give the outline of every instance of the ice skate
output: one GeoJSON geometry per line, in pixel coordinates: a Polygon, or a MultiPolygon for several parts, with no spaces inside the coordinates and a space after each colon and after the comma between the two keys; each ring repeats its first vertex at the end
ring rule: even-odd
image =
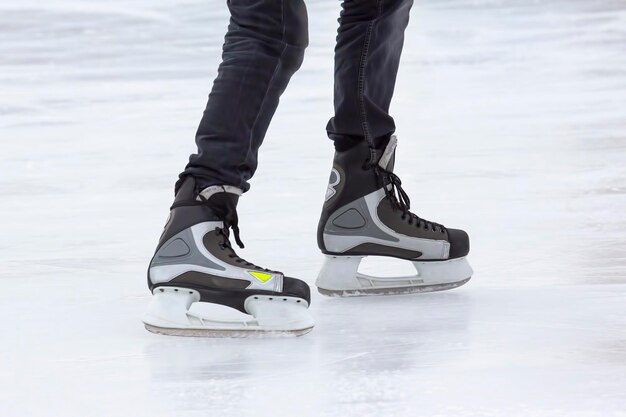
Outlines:
{"type": "Polygon", "coordinates": [[[310,300],[310,288],[303,281],[285,276],[279,272],[259,267],[240,258],[232,248],[229,238],[229,228],[233,230],[236,242],[243,248],[238,233],[236,205],[242,190],[228,186],[212,186],[197,193],[194,178],[188,177],[178,191],[167,223],[148,270],[148,285],[154,296],[143,319],[146,329],[155,333],[184,336],[237,337],[276,335],[302,335],[312,330],[314,323],[308,311],[310,300]],[[234,321],[224,321],[199,316],[189,311],[190,306],[197,302],[214,303],[229,307],[251,316],[248,320],[234,321]]]}
{"type": "Polygon", "coordinates": [[[469,249],[469,237],[463,230],[446,228],[442,225],[421,218],[409,211],[410,205],[409,197],[401,187],[401,181],[393,172],[397,139],[393,135],[383,150],[370,149],[365,142],[343,152],[336,152],[318,230],[318,244],[326,258],[316,282],[319,292],[325,295],[340,296],[426,292],[452,289],[468,282],[473,272],[466,259],[469,249]],[[390,256],[410,261],[416,270],[416,275],[401,277],[376,277],[358,273],[360,261],[366,256],[390,256]]]}

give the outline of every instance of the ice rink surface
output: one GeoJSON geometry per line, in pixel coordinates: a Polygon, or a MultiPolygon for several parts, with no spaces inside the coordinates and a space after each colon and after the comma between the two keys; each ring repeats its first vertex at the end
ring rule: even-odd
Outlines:
{"type": "MultiPolygon", "coordinates": [[[[276,340],[209,340],[157,336],[144,331],[140,318],[150,298],[145,281],[146,268],[171,204],[173,182],[194,148],[193,136],[215,73],[227,18],[224,0],[42,1],[0,1],[0,417],[47,416],[359,416],[626,416],[626,2],[619,0],[427,0],[414,6],[393,108],[399,135],[398,173],[418,215],[469,231],[474,279],[460,290],[424,295],[331,300],[315,293],[311,308],[318,326],[304,338],[276,340]]],[[[261,151],[259,169],[240,205],[243,257],[313,283],[322,260],[314,239],[333,151],[324,129],[332,110],[332,52],[339,2],[331,0],[308,0],[311,41],[304,64],[285,94],[261,151]]],[[[406,264],[369,260],[365,272],[391,274],[407,271],[406,264]]]]}

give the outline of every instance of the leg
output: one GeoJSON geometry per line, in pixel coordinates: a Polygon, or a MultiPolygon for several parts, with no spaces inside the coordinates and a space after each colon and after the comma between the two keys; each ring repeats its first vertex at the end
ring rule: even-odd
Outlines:
{"type": "Polygon", "coordinates": [[[335,56],[335,115],[327,125],[328,134],[335,142],[335,155],[317,235],[319,248],[327,256],[316,283],[321,294],[341,296],[425,292],[455,288],[469,281],[473,272],[466,259],[469,249],[469,237],[464,231],[450,228],[424,219],[411,212],[409,198],[394,170],[397,139],[392,134],[395,129],[393,119],[387,114],[392,96],[412,0],[344,0],[335,56]],[[410,261],[417,272],[413,276],[386,278],[370,276],[358,273],[359,263],[364,256],[389,256],[410,261]]]}
{"type": "Polygon", "coordinates": [[[257,165],[257,154],[279,100],[291,77],[300,67],[308,40],[307,14],[303,0],[228,0],[231,18],[223,47],[222,60],[205,110],[196,135],[198,153],[192,155],[176,186],[177,191],[186,176],[194,176],[200,189],[214,185],[231,185],[247,191],[249,187],[248,181],[255,172],[257,165]]]}
{"type": "Polygon", "coordinates": [[[342,8],[335,52],[335,79],[334,98],[335,116],[328,122],[327,129],[329,137],[335,141],[337,149],[346,149],[361,141],[365,141],[372,146],[382,146],[395,130],[394,120],[388,112],[395,85],[399,62],[404,40],[404,34],[413,0],[345,0],[342,4],[342,8]]]}
{"type": "Polygon", "coordinates": [[[236,207],[239,197],[248,187],[247,181],[254,173],[257,163],[257,153],[280,97],[293,73],[299,68],[307,42],[306,11],[302,0],[228,0],[232,18],[224,46],[223,59],[196,137],[199,153],[192,156],[176,187],[176,195],[168,220],[148,269],[147,281],[153,297],[144,319],[146,329],[156,333],[175,335],[221,337],[227,336],[242,337],[261,335],[301,335],[310,331],[314,324],[307,309],[310,303],[310,288],[304,281],[286,276],[281,272],[260,267],[239,257],[230,243],[230,230],[234,232],[235,241],[243,248],[238,232],[236,207]],[[192,303],[206,303],[222,305],[248,315],[245,319],[224,321],[194,314],[190,309],[192,303]]]}

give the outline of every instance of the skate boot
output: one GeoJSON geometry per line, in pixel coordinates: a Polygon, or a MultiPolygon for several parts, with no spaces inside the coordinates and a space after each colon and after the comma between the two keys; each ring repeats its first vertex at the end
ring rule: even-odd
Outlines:
{"type": "Polygon", "coordinates": [[[427,292],[455,288],[469,281],[473,272],[466,259],[469,249],[469,239],[467,234],[461,230],[447,228],[442,225],[423,219],[409,211],[410,203],[408,196],[401,187],[400,179],[393,173],[397,140],[393,135],[383,150],[370,149],[367,144],[360,144],[344,152],[336,152],[317,234],[318,244],[326,258],[316,282],[319,292],[325,295],[341,296],[427,292]],[[386,256],[409,260],[417,271],[417,275],[402,277],[375,277],[358,273],[359,265],[364,256],[386,256]]]}
{"type": "Polygon", "coordinates": [[[232,228],[236,242],[242,247],[238,232],[236,206],[241,190],[230,186],[211,186],[198,193],[194,179],[189,177],[181,185],[171,209],[170,215],[148,270],[148,285],[153,294],[150,306],[143,319],[146,329],[152,332],[171,335],[221,337],[243,337],[257,335],[302,335],[312,330],[314,323],[307,309],[310,302],[310,288],[303,281],[285,276],[279,272],[259,267],[237,256],[229,241],[229,229],[232,228]],[[200,316],[189,311],[191,305],[196,302],[220,304],[250,315],[252,318],[239,321],[222,321],[200,316]]]}

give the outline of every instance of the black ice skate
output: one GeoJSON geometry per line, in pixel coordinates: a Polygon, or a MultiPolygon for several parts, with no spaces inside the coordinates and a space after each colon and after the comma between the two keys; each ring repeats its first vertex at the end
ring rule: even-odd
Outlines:
{"type": "Polygon", "coordinates": [[[466,259],[469,249],[469,239],[467,234],[461,230],[447,228],[442,225],[422,219],[409,211],[409,198],[402,188],[400,180],[393,172],[397,139],[393,135],[384,150],[372,150],[364,143],[343,152],[336,152],[324,206],[318,228],[318,246],[327,257],[316,282],[319,292],[326,295],[350,296],[355,295],[425,292],[451,289],[464,284],[471,278],[472,270],[466,259]],[[364,256],[390,256],[411,261],[417,272],[414,276],[385,278],[370,276],[358,273],[359,264],[364,256]]]}
{"type": "Polygon", "coordinates": [[[148,285],[154,296],[143,320],[147,330],[157,333],[172,335],[223,337],[242,337],[261,334],[286,334],[301,335],[309,332],[315,326],[307,309],[310,302],[310,291],[308,285],[300,280],[287,277],[279,272],[261,268],[242,259],[234,251],[229,240],[229,228],[233,229],[236,241],[242,246],[238,236],[236,205],[242,190],[228,186],[211,186],[197,193],[194,178],[187,178],[177,193],[170,215],[148,270],[148,285]],[[243,321],[218,321],[191,313],[189,309],[193,302],[202,302],[220,304],[251,315],[251,319],[243,321]]]}

